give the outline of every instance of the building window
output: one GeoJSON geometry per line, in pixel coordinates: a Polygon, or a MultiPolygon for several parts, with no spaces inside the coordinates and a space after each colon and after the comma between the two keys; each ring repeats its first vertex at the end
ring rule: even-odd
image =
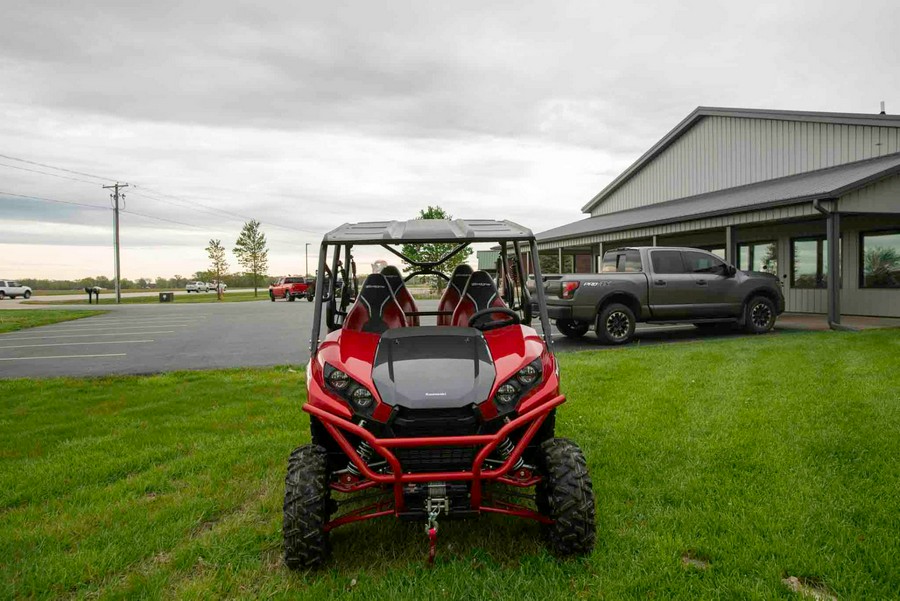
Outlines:
{"type": "Polygon", "coordinates": [[[826,288],[828,271],[828,243],[825,237],[792,239],[792,257],[791,286],[795,288],[826,288]]]}
{"type": "Polygon", "coordinates": [[[736,268],[743,270],[754,271],[759,271],[777,275],[777,245],[775,241],[767,241],[742,244],[738,245],[737,262],[736,268]]]}
{"type": "Polygon", "coordinates": [[[900,230],[890,232],[874,232],[861,234],[861,269],[860,286],[867,288],[900,288],[900,230]]]}

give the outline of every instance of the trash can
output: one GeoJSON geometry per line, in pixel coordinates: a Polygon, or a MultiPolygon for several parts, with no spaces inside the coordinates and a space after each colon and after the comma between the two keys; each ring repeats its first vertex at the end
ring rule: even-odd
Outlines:
{"type": "Polygon", "coordinates": [[[160,292],[159,295],[159,302],[174,302],[174,292],[160,292]]]}

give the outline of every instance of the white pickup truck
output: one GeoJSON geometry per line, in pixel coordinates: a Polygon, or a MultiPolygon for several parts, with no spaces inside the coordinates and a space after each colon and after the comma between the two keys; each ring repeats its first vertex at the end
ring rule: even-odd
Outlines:
{"type": "Polygon", "coordinates": [[[186,286],[186,293],[195,292],[208,292],[210,289],[207,283],[200,281],[196,281],[192,282],[188,282],[186,286]]]}
{"type": "Polygon", "coordinates": [[[14,298],[21,296],[26,299],[30,298],[32,294],[32,290],[30,287],[21,285],[17,282],[12,280],[0,280],[0,301],[6,297],[14,298]]]}

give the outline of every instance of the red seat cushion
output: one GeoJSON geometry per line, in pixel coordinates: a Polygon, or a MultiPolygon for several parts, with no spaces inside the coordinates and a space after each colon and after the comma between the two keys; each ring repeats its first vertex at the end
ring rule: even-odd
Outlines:
{"type": "Polygon", "coordinates": [[[366,332],[381,333],[390,328],[405,327],[407,323],[404,313],[396,301],[390,287],[385,277],[379,274],[370,274],[360,288],[359,294],[344,320],[342,327],[347,329],[366,332]]]}
{"type": "MultiPolygon", "coordinates": [[[[475,271],[469,278],[463,291],[461,299],[454,311],[451,322],[455,326],[467,326],[470,318],[478,311],[492,307],[507,307],[500,297],[493,281],[488,273],[484,271],[475,271]]],[[[497,314],[493,319],[504,319],[504,314],[497,314]]]]}
{"type": "Polygon", "coordinates": [[[465,263],[456,267],[439,302],[437,310],[440,312],[450,312],[450,315],[438,315],[437,320],[437,325],[442,326],[449,326],[452,322],[452,314],[462,296],[462,292],[465,287],[467,282],[473,271],[471,267],[465,263]]]}
{"type": "Polygon", "coordinates": [[[396,300],[406,317],[406,321],[409,326],[416,326],[420,325],[418,316],[412,314],[418,312],[414,299],[406,287],[399,270],[394,266],[386,266],[380,273],[387,279],[396,300]]]}

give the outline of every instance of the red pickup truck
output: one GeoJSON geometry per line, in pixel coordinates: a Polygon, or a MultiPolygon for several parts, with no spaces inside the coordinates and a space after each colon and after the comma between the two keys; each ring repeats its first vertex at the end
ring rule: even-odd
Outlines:
{"type": "Polygon", "coordinates": [[[298,298],[306,298],[309,302],[313,302],[314,292],[313,279],[309,279],[299,276],[289,276],[280,278],[277,282],[269,287],[269,294],[271,302],[281,298],[293,301],[298,298]]]}

